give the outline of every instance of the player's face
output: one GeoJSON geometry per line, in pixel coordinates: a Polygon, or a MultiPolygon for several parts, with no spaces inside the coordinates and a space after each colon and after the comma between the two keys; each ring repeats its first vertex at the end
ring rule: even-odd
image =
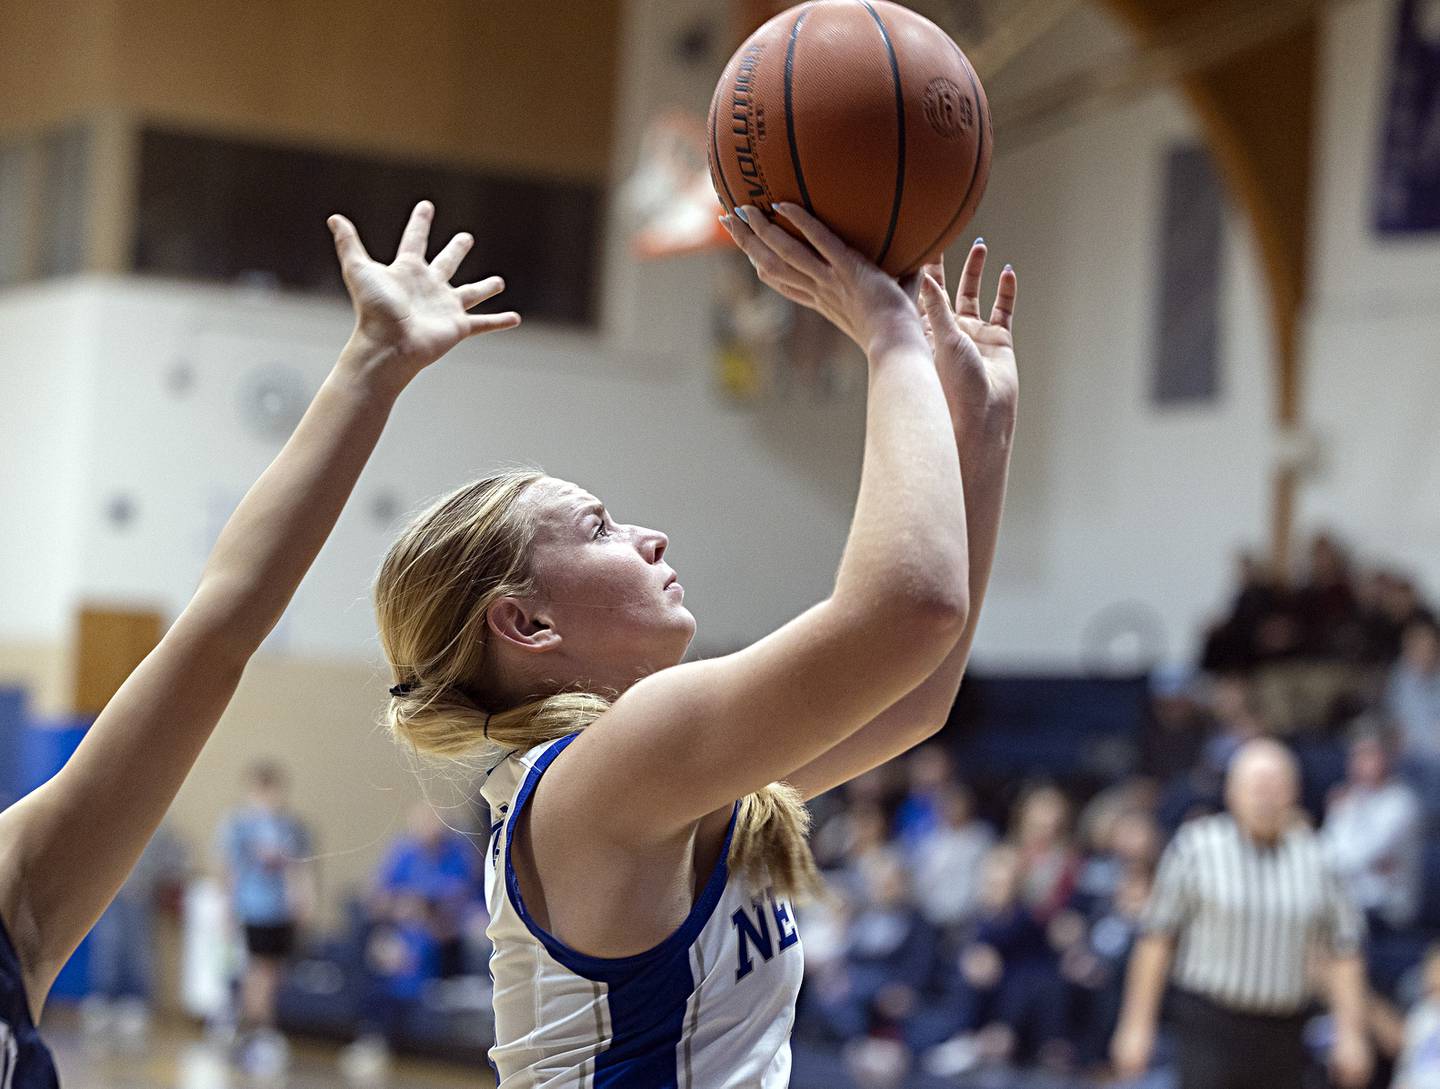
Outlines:
{"type": "Polygon", "coordinates": [[[537,532],[532,560],[539,602],[563,640],[565,654],[593,668],[597,680],[625,684],[680,661],[695,631],[695,619],[684,605],[684,591],[665,557],[669,539],[662,532],[617,522],[595,496],[568,482],[547,478],[532,487],[532,500],[541,506],[541,523],[537,532]]]}

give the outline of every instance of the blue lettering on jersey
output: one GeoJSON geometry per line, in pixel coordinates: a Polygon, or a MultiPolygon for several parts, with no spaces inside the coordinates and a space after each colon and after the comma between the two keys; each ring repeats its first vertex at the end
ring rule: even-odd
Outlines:
{"type": "Polygon", "coordinates": [[[501,835],[504,825],[503,820],[493,824],[491,828],[491,840],[490,847],[492,863],[498,863],[501,847],[501,835]]]}
{"type": "Polygon", "coordinates": [[[798,942],[799,936],[791,915],[791,909],[785,901],[774,896],[773,891],[767,890],[763,900],[752,901],[754,915],[742,908],[732,913],[732,924],[736,931],[738,964],[735,978],[738,983],[755,970],[751,947],[766,962],[798,942]],[[778,950],[770,929],[770,919],[773,915],[778,939],[778,950]]]}

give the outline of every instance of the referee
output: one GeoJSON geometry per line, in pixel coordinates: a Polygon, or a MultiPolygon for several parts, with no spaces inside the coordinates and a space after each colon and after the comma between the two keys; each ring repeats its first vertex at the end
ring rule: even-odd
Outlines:
{"type": "Polygon", "coordinates": [[[1305,1062],[1302,1031],[1311,993],[1308,971],[1313,953],[1324,954],[1336,1035],[1330,1063],[1334,1081],[1348,1089],[1368,1083],[1371,1061],[1363,1023],[1364,983],[1361,918],[1325,865],[1319,841],[1297,814],[1298,770],[1289,750],[1271,740],[1257,740],[1242,746],[1231,762],[1226,781],[1227,813],[1193,821],[1182,827],[1162,858],[1152,897],[1130,965],[1123,1008],[1111,1052],[1118,1075],[1131,1079],[1144,1073],[1151,1059],[1159,1010],[1168,978],[1175,986],[1169,1003],[1176,1037],[1179,1089],[1300,1089],[1305,1062]]]}

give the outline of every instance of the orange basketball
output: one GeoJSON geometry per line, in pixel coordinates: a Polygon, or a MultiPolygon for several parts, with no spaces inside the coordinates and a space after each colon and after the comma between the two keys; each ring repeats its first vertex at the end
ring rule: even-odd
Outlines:
{"type": "Polygon", "coordinates": [[[726,210],[752,203],[768,213],[776,201],[801,204],[855,248],[894,275],[904,276],[937,257],[973,218],[987,183],[993,143],[988,103],[976,73],[956,43],[934,23],[903,6],[883,0],[812,0],[778,15],[756,30],[730,59],[718,83],[709,112],[708,139],[712,182],[726,210]]]}

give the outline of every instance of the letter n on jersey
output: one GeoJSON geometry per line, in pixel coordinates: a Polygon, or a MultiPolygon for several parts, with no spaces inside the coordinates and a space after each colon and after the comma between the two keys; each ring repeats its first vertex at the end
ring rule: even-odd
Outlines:
{"type": "Polygon", "coordinates": [[[753,949],[767,963],[779,952],[783,952],[797,943],[798,937],[790,906],[786,901],[775,897],[772,890],[767,890],[763,899],[752,902],[753,913],[741,907],[732,914],[732,924],[736,932],[738,964],[736,974],[737,982],[749,975],[754,969],[753,949]],[[770,925],[772,918],[775,926],[773,934],[770,925]]]}

